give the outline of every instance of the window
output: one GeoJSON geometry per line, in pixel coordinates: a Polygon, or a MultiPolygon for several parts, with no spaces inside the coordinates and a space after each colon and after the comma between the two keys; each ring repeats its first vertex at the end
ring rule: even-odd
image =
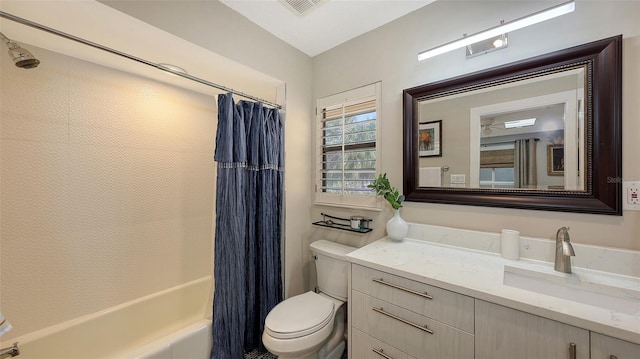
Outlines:
{"type": "Polygon", "coordinates": [[[514,168],[480,168],[480,188],[514,188],[514,168]]]}
{"type": "Polygon", "coordinates": [[[514,143],[510,143],[490,144],[482,145],[480,155],[480,168],[479,179],[481,188],[514,188],[514,143]]]}
{"type": "Polygon", "coordinates": [[[316,172],[315,199],[316,204],[345,206],[350,207],[373,208],[379,207],[374,192],[366,186],[373,182],[379,167],[378,159],[379,143],[379,99],[380,84],[378,83],[317,100],[316,172]]]}

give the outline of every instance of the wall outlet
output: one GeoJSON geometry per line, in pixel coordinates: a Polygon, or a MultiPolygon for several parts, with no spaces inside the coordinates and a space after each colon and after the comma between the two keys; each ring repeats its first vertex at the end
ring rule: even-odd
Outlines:
{"type": "Polygon", "coordinates": [[[640,181],[623,181],[623,210],[640,211],[640,181]]]}
{"type": "Polygon", "coordinates": [[[450,177],[450,183],[453,184],[465,184],[466,182],[466,178],[465,174],[451,174],[450,177]]]}

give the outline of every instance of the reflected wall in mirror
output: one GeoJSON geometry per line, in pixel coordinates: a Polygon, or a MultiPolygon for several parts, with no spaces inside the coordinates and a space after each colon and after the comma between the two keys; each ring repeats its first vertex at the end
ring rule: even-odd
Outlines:
{"type": "Polygon", "coordinates": [[[612,214],[621,214],[620,195],[621,161],[621,36],[591,43],[476,73],[404,90],[405,141],[404,146],[404,191],[408,201],[417,201],[612,214]],[[443,153],[441,157],[421,157],[419,125],[441,120],[443,153]],[[440,168],[450,168],[445,174],[440,168]]]}
{"type": "Polygon", "coordinates": [[[547,75],[534,77],[458,94],[419,101],[418,122],[423,123],[435,118],[442,118],[447,128],[456,130],[456,134],[448,135],[447,144],[454,149],[438,161],[423,158],[419,160],[418,182],[419,187],[514,188],[533,190],[585,190],[584,176],[580,176],[580,168],[584,173],[585,157],[584,142],[586,131],[584,120],[585,75],[587,70],[584,65],[574,69],[568,69],[547,75]],[[567,162],[562,171],[556,170],[552,176],[547,172],[547,145],[564,145],[567,153],[564,158],[567,162]],[[467,180],[452,184],[449,176],[445,176],[439,183],[424,175],[424,168],[448,165],[452,174],[464,175],[467,180]]]}

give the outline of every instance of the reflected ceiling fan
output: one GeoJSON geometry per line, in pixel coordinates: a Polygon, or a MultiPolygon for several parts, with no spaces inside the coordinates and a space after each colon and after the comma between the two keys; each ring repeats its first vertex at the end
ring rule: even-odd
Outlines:
{"type": "Polygon", "coordinates": [[[493,132],[492,128],[499,128],[502,126],[495,124],[493,124],[494,120],[493,118],[483,118],[480,120],[481,126],[481,135],[484,136],[490,136],[493,132]]]}

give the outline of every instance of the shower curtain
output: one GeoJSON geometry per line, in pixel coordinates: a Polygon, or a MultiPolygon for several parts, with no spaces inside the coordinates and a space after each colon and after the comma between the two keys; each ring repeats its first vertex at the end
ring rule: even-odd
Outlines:
{"type": "Polygon", "coordinates": [[[514,177],[514,183],[516,188],[537,188],[537,167],[536,144],[537,139],[521,139],[515,141],[514,150],[514,166],[515,170],[514,177]]]}
{"type": "Polygon", "coordinates": [[[216,137],[215,161],[217,162],[216,215],[214,266],[213,337],[211,359],[235,359],[244,357],[244,353],[262,346],[261,339],[265,317],[282,298],[281,259],[281,243],[283,220],[284,126],[278,110],[263,107],[261,103],[242,101],[235,105],[231,94],[223,94],[218,96],[218,127],[216,137]]]}

